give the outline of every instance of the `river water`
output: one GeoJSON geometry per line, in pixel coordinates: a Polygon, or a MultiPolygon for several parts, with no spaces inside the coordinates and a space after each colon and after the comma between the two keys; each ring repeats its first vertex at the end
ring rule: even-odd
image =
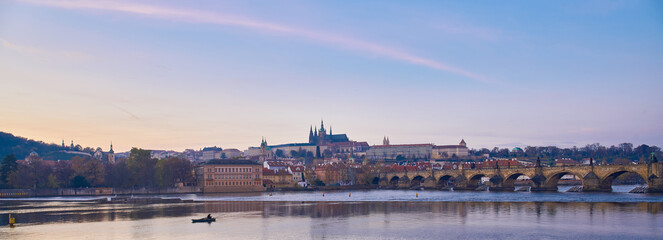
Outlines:
{"type": "Polygon", "coordinates": [[[160,197],[177,197],[196,200],[192,203],[138,205],[97,203],[81,197],[15,199],[0,201],[0,239],[480,239],[663,239],[663,195],[625,193],[633,187],[614,186],[616,193],[539,193],[517,192],[502,193],[480,192],[410,191],[389,190],[343,191],[318,192],[286,192],[246,194],[164,195],[160,197]],[[209,213],[217,217],[217,223],[191,223],[191,219],[203,217],[209,213]],[[15,216],[18,224],[13,228],[8,227],[7,216],[10,212],[15,216]]]}

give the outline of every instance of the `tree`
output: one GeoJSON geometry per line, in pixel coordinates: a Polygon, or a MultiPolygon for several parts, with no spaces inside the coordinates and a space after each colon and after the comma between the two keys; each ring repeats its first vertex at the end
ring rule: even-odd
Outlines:
{"type": "Polygon", "coordinates": [[[8,177],[7,182],[11,187],[16,188],[34,188],[36,185],[34,171],[30,167],[25,164],[19,164],[15,171],[11,171],[8,177]]]}
{"type": "Polygon", "coordinates": [[[60,188],[59,182],[57,178],[54,174],[49,174],[48,177],[48,182],[46,187],[49,188],[60,188]]]}
{"type": "Polygon", "coordinates": [[[58,185],[61,187],[68,187],[70,183],[71,178],[74,176],[74,172],[71,165],[71,161],[58,161],[55,165],[54,170],[53,168],[53,173],[58,181],[58,185]]]}
{"type": "Polygon", "coordinates": [[[1,164],[0,169],[0,183],[7,183],[8,178],[11,172],[16,170],[18,166],[16,156],[15,158],[14,154],[10,154],[5,156],[0,164],[1,164]]]}
{"type": "Polygon", "coordinates": [[[133,186],[130,179],[131,175],[130,171],[127,167],[126,162],[123,161],[116,164],[106,163],[105,167],[106,171],[106,182],[109,186],[125,188],[129,188],[133,186]]]}
{"type": "Polygon", "coordinates": [[[72,169],[76,175],[84,176],[89,183],[94,186],[99,186],[104,184],[105,171],[103,163],[99,160],[88,157],[75,156],[75,157],[71,159],[72,165],[72,169]]]}
{"type": "Polygon", "coordinates": [[[183,183],[188,182],[193,180],[193,176],[192,172],[193,168],[192,164],[188,160],[175,157],[168,157],[168,158],[159,160],[156,165],[155,177],[155,181],[158,187],[164,188],[167,187],[174,187],[178,183],[183,183]]]}
{"type": "Polygon", "coordinates": [[[281,149],[277,149],[275,152],[275,156],[278,157],[284,157],[284,151],[281,149]]]}
{"type": "Polygon", "coordinates": [[[127,167],[130,173],[130,180],[132,186],[141,187],[151,187],[155,186],[154,178],[155,170],[155,166],[157,162],[157,159],[151,158],[151,151],[136,148],[132,148],[129,156],[126,160],[127,167]]]}
{"type": "Polygon", "coordinates": [[[90,184],[85,177],[80,175],[77,175],[73,178],[72,179],[70,185],[74,188],[81,188],[90,187],[90,184]]]}

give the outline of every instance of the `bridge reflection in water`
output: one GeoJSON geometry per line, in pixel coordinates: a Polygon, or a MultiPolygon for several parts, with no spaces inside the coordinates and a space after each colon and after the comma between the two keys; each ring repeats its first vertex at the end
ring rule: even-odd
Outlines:
{"type": "Polygon", "coordinates": [[[183,204],[145,205],[94,204],[82,202],[70,203],[65,202],[55,203],[17,203],[3,204],[3,210],[0,214],[0,226],[8,226],[8,212],[20,212],[17,216],[18,225],[72,222],[99,222],[137,220],[168,217],[174,217],[197,216],[202,214],[211,213],[216,216],[222,216],[226,214],[243,213],[264,218],[280,217],[339,218],[364,216],[375,214],[397,214],[401,213],[416,214],[423,213],[463,218],[474,213],[490,213],[494,215],[507,214],[533,214],[539,217],[554,217],[557,212],[567,212],[586,213],[591,216],[596,213],[603,214],[610,212],[631,212],[657,215],[663,213],[663,202],[615,203],[593,202],[418,202],[398,201],[376,202],[271,202],[249,201],[212,201],[199,203],[183,204]]]}
{"type": "Polygon", "coordinates": [[[565,175],[572,174],[580,178],[583,186],[582,191],[589,192],[612,192],[612,181],[624,173],[634,173],[646,180],[648,187],[646,192],[655,193],[663,193],[663,163],[657,163],[622,165],[597,165],[550,167],[545,167],[538,163],[536,167],[499,168],[499,164],[496,168],[468,169],[437,170],[402,172],[393,172],[381,173],[373,179],[373,183],[377,183],[384,188],[400,188],[405,189],[420,188],[437,189],[474,190],[480,187],[481,179],[485,177],[489,178],[488,186],[491,191],[515,191],[515,181],[521,176],[527,176],[531,181],[531,191],[556,191],[559,180],[565,175]]]}
{"type": "Polygon", "coordinates": [[[303,202],[215,201],[195,203],[145,205],[52,202],[17,202],[0,202],[0,239],[196,239],[216,239],[220,238],[241,239],[395,239],[620,239],[661,239],[663,233],[659,233],[663,219],[663,202],[622,203],[554,202],[431,202],[421,201],[399,202],[303,202]],[[210,224],[192,224],[190,219],[210,214],[217,217],[217,222],[210,224]],[[6,227],[8,212],[20,212],[16,215],[18,224],[16,228],[6,227]]]}

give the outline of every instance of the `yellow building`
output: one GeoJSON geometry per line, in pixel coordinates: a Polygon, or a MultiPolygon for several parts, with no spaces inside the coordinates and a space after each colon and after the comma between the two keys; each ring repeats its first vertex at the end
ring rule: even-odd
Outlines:
{"type": "Polygon", "coordinates": [[[296,182],[293,179],[293,175],[287,171],[286,170],[282,170],[277,172],[273,170],[267,169],[263,169],[264,173],[264,179],[269,181],[265,181],[265,187],[270,188],[276,188],[293,187],[296,182]]]}
{"type": "Polygon", "coordinates": [[[262,165],[252,161],[237,159],[214,159],[206,161],[203,165],[203,192],[247,192],[264,191],[264,188],[262,184],[263,173],[262,172],[262,165]]]}

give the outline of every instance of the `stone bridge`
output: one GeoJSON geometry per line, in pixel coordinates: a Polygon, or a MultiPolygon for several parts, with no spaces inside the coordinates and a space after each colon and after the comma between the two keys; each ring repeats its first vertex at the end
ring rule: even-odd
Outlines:
{"type": "Polygon", "coordinates": [[[462,190],[474,190],[479,187],[482,177],[487,177],[491,180],[487,184],[490,191],[515,191],[514,184],[517,178],[524,175],[531,179],[531,191],[557,191],[557,184],[561,177],[568,174],[572,174],[582,179],[583,191],[588,192],[612,192],[612,181],[623,173],[632,172],[641,176],[648,183],[648,192],[663,192],[663,163],[654,163],[627,165],[593,165],[550,167],[544,167],[539,164],[535,167],[499,168],[488,169],[484,168],[480,169],[429,170],[425,171],[380,173],[378,177],[373,179],[373,184],[378,184],[382,187],[403,188],[409,188],[450,189],[452,186],[455,191],[462,190]]]}

